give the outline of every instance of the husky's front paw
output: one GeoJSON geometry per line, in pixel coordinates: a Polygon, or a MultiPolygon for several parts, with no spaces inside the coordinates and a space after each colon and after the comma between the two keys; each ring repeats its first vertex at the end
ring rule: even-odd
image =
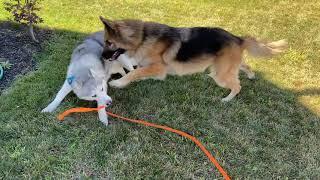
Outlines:
{"type": "Polygon", "coordinates": [[[124,80],[120,79],[116,80],[114,80],[109,82],[109,85],[112,87],[118,88],[122,88],[128,85],[129,83],[124,80]]]}
{"type": "Polygon", "coordinates": [[[230,101],[231,99],[227,97],[224,98],[223,99],[222,97],[221,102],[226,103],[230,101]]]}
{"type": "Polygon", "coordinates": [[[47,108],[41,109],[43,110],[40,112],[44,113],[48,113],[46,112],[50,113],[53,112],[56,108],[52,106],[48,105],[50,106],[45,107],[47,108]]]}
{"type": "Polygon", "coordinates": [[[108,119],[101,120],[100,118],[100,120],[104,125],[108,126],[108,119]]]}
{"type": "Polygon", "coordinates": [[[104,124],[107,126],[108,126],[108,116],[106,115],[100,115],[99,113],[99,120],[104,124]]]}

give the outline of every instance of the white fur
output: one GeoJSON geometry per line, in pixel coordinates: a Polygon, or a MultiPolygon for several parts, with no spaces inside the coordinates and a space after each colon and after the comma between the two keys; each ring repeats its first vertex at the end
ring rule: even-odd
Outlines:
{"type": "MultiPolygon", "coordinates": [[[[66,79],[63,85],[56,96],[54,100],[45,108],[40,112],[53,112],[59,105],[65,97],[67,95],[72,91],[78,96],[78,98],[90,101],[97,101],[98,106],[106,106],[110,105],[112,101],[111,97],[107,93],[107,82],[112,74],[119,73],[123,76],[126,74],[122,67],[124,67],[130,71],[133,70],[133,65],[129,59],[126,55],[121,55],[118,61],[104,61],[104,66],[100,59],[104,47],[101,45],[103,42],[103,31],[92,34],[79,45],[74,49],[68,69],[66,79]],[[75,77],[71,82],[70,77],[75,77]]],[[[108,125],[108,117],[105,109],[100,109],[98,113],[100,121],[107,125],[108,125]]]]}
{"type": "Polygon", "coordinates": [[[130,83],[126,81],[122,78],[119,79],[115,80],[109,82],[109,85],[116,88],[122,88],[128,85],[130,83]]]}
{"type": "MultiPolygon", "coordinates": [[[[70,68],[83,69],[78,66],[87,66],[91,67],[90,71],[94,79],[99,80],[103,79],[101,84],[98,84],[95,89],[95,93],[96,97],[88,96],[84,96],[76,95],[81,99],[92,101],[97,101],[98,106],[107,105],[111,103],[112,99],[107,94],[107,85],[106,81],[110,78],[110,74],[119,73],[124,76],[126,74],[121,65],[118,61],[114,61],[110,63],[106,62],[110,67],[106,67],[106,71],[102,72],[101,71],[103,67],[97,67],[97,63],[95,69],[91,66],[96,62],[101,61],[90,58],[86,57],[85,62],[83,63],[71,64],[69,65],[68,74],[70,77],[71,73],[75,74],[75,70],[70,68]],[[91,61],[91,64],[86,63],[91,61]]],[[[72,91],[77,92],[81,91],[84,87],[81,85],[72,88],[69,84],[66,79],[62,87],[59,91],[54,100],[45,108],[40,112],[53,112],[60,104],[67,94],[68,95],[72,91]]],[[[108,126],[108,117],[105,109],[98,110],[99,120],[108,126]]],[[[128,67],[132,66],[129,61],[124,61],[125,65],[128,67]]]]}
{"type": "MultiPolygon", "coordinates": [[[[107,105],[111,104],[112,100],[110,96],[107,95],[107,89],[106,80],[108,80],[110,76],[104,69],[99,59],[97,59],[90,55],[86,55],[76,61],[74,61],[69,65],[68,70],[67,77],[74,76],[78,77],[76,78],[71,86],[66,79],[62,87],[55,98],[47,107],[42,110],[42,112],[53,112],[59,105],[65,97],[68,94],[72,91],[81,99],[91,101],[97,101],[98,106],[107,105]],[[96,87],[85,87],[81,79],[89,79],[93,82],[97,82],[96,87]],[[89,92],[89,94],[84,95],[83,92],[89,92]],[[86,70],[89,73],[81,73],[86,70]],[[87,90],[92,88],[92,91],[87,90]]],[[[105,109],[101,109],[98,113],[100,121],[107,125],[108,123],[108,117],[105,109]]],[[[108,68],[112,69],[112,66],[108,68]]]]}
{"type": "Polygon", "coordinates": [[[124,54],[123,54],[119,56],[118,60],[124,68],[125,68],[130,71],[134,70],[134,68],[135,67],[132,67],[137,65],[137,61],[136,63],[135,59],[131,58],[124,54]]]}

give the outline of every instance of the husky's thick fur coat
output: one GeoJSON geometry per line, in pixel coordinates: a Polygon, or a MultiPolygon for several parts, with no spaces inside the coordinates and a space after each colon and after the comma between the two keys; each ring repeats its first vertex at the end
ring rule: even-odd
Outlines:
{"type": "MultiPolygon", "coordinates": [[[[97,101],[98,106],[102,105],[107,106],[111,104],[112,100],[107,94],[107,82],[112,74],[117,73],[124,75],[126,74],[122,67],[124,67],[129,70],[133,70],[133,66],[131,65],[129,60],[123,55],[119,57],[119,61],[113,61],[105,60],[101,58],[103,52],[109,49],[105,49],[104,38],[103,39],[104,34],[102,31],[93,34],[88,37],[80,44],[74,49],[72,55],[70,64],[69,64],[65,82],[53,101],[45,108],[41,112],[53,112],[59,105],[64,98],[68,94],[72,91],[76,94],[78,98],[91,101],[97,101]]],[[[108,123],[108,119],[107,114],[105,108],[98,111],[100,121],[107,125],[108,123]]],[[[112,58],[110,57],[104,57],[107,58],[112,58]]]]}

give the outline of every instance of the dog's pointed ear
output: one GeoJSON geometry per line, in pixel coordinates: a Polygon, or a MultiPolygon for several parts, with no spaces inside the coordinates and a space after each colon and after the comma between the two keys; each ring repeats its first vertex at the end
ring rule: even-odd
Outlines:
{"type": "Polygon", "coordinates": [[[122,27],[124,28],[118,28],[121,30],[119,30],[121,34],[125,37],[130,37],[134,35],[134,30],[127,26],[122,27]]]}
{"type": "Polygon", "coordinates": [[[90,73],[92,77],[96,79],[103,78],[104,76],[103,72],[96,72],[95,70],[91,69],[90,68],[90,73]]]}
{"type": "Polygon", "coordinates": [[[101,16],[99,17],[101,21],[104,25],[105,29],[109,31],[110,32],[114,32],[115,31],[114,26],[112,22],[113,21],[108,20],[101,16]]]}
{"type": "Polygon", "coordinates": [[[103,78],[102,85],[104,90],[106,91],[107,89],[107,81],[104,79],[103,78]]]}
{"type": "Polygon", "coordinates": [[[90,69],[90,74],[93,78],[97,78],[98,77],[98,73],[97,73],[92,69],[90,69]]]}

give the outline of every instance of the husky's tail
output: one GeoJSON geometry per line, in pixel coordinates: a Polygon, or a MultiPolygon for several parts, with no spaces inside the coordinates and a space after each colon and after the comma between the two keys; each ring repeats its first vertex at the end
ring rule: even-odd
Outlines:
{"type": "Polygon", "coordinates": [[[266,43],[259,41],[252,37],[243,37],[244,42],[242,43],[242,47],[248,51],[249,55],[253,56],[254,57],[267,57],[265,58],[271,57],[278,54],[282,52],[287,48],[287,44],[286,40],[281,40],[268,43],[266,43]]]}

